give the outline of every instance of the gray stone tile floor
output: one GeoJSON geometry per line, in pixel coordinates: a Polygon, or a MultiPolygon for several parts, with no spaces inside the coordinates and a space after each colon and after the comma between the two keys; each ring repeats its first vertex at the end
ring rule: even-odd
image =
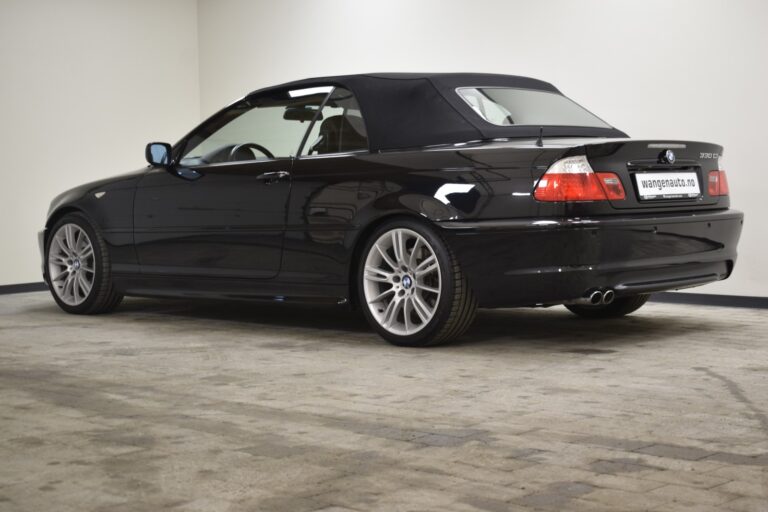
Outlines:
{"type": "Polygon", "coordinates": [[[93,318],[60,313],[46,292],[0,296],[0,511],[326,511],[768,511],[768,311],[651,303],[627,319],[585,322],[561,308],[481,311],[472,329],[453,345],[424,350],[391,347],[369,331],[361,315],[343,310],[268,305],[128,299],[115,314],[93,318]]]}

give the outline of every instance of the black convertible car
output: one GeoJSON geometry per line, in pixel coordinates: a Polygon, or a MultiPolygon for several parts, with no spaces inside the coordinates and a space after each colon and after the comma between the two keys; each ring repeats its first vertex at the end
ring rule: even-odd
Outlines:
{"type": "Polygon", "coordinates": [[[460,335],[471,324],[477,307],[545,306],[563,304],[579,316],[598,318],[623,316],[642,306],[652,292],[691,287],[727,278],[733,270],[744,215],[729,208],[727,177],[719,165],[722,147],[710,143],[662,140],[634,140],[561,94],[552,84],[529,78],[486,74],[371,74],[308,79],[255,91],[212,116],[176,144],[150,143],[145,150],[149,168],[74,188],[53,200],[41,239],[44,277],[60,307],[70,313],[94,314],[114,310],[124,295],[206,297],[348,304],[361,308],[375,330],[392,343],[414,347],[441,343],[460,335]]]}

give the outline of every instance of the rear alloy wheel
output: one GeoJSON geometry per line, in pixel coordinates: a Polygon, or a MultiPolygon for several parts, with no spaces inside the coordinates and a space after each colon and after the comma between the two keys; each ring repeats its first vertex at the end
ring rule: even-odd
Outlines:
{"type": "Polygon", "coordinates": [[[427,346],[446,342],[464,332],[474,318],[476,302],[455,258],[445,244],[430,228],[409,218],[386,223],[374,233],[364,251],[365,260],[360,267],[358,285],[365,314],[369,322],[380,335],[395,345],[408,346],[427,346]]]}
{"type": "Polygon", "coordinates": [[[122,296],[114,290],[111,280],[111,267],[105,242],[82,214],[69,214],[60,219],[53,227],[46,245],[46,277],[52,294],[58,305],[66,312],[80,314],[94,314],[110,311],[117,307],[122,300],[122,296]]]}
{"type": "Polygon", "coordinates": [[[566,308],[575,314],[585,318],[597,319],[622,317],[635,311],[644,305],[650,297],[650,293],[632,296],[616,298],[610,304],[600,305],[566,305],[566,308]]]}

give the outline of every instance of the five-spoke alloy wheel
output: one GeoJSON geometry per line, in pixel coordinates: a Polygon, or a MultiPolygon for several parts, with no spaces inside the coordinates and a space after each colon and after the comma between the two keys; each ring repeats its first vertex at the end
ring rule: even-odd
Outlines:
{"type": "Polygon", "coordinates": [[[474,317],[476,302],[454,256],[432,228],[415,220],[404,218],[387,222],[372,234],[365,249],[359,271],[360,302],[371,325],[386,339],[394,344],[408,346],[424,346],[445,342],[461,334],[469,325],[474,317]]]}

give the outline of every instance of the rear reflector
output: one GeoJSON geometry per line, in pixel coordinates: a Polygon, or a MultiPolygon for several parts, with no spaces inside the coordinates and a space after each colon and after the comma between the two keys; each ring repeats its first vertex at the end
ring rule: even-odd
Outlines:
{"type": "Polygon", "coordinates": [[[708,192],[710,196],[727,196],[729,193],[729,187],[725,171],[721,170],[717,170],[713,171],[710,171],[708,177],[708,192]]]}
{"type": "Polygon", "coordinates": [[[615,173],[594,173],[585,156],[564,158],[552,164],[536,185],[534,196],[538,201],[555,202],[621,200],[625,198],[625,193],[621,181],[615,173]]]}

